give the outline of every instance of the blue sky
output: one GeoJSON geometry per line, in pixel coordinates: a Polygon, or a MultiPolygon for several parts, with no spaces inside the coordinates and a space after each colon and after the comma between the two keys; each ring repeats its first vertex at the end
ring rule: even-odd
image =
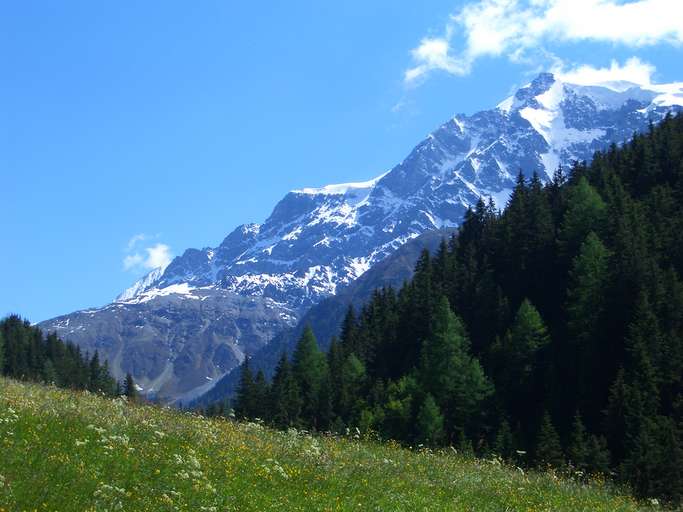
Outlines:
{"type": "Polygon", "coordinates": [[[678,0],[584,0],[566,16],[567,0],[493,0],[412,2],[393,0],[329,2],[293,0],[289,2],[5,2],[0,23],[0,172],[2,192],[0,203],[0,267],[4,272],[0,294],[0,315],[15,311],[35,321],[108,302],[154,264],[189,247],[216,246],[237,224],[262,221],[282,195],[292,188],[370,179],[398,163],[423,136],[455,113],[490,108],[541,69],[571,70],[582,64],[619,72],[630,57],[638,58],[625,73],[642,73],[655,82],[682,81],[683,14],[678,0]],[[599,22],[602,15],[618,21],[616,31],[599,22]],[[654,10],[657,20],[642,14],[654,10]]]}

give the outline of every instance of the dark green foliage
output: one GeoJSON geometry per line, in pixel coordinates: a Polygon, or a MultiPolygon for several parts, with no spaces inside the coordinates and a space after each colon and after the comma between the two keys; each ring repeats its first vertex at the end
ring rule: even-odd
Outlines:
{"type": "Polygon", "coordinates": [[[136,385],[132,376],[129,372],[128,372],[124,381],[123,390],[123,395],[126,396],[129,401],[134,402],[139,399],[139,394],[136,385]]]}
{"type": "MultiPolygon", "coordinates": [[[[295,378],[298,384],[302,400],[302,408],[301,415],[305,422],[309,422],[316,428],[319,418],[318,414],[321,409],[326,406],[321,403],[321,390],[325,381],[328,377],[328,369],[325,354],[319,348],[314,335],[310,327],[306,327],[298,343],[293,356],[292,367],[295,378]]],[[[330,399],[329,395],[325,399],[330,399]]]]}
{"type": "Polygon", "coordinates": [[[541,466],[548,466],[558,468],[564,464],[564,459],[560,440],[551,420],[550,415],[546,412],[543,416],[538,433],[534,452],[536,463],[541,466]]]}
{"type": "Polygon", "coordinates": [[[588,469],[591,447],[585,427],[579,413],[577,413],[574,420],[571,436],[567,451],[567,456],[570,463],[576,468],[580,470],[584,470],[588,469]]]}
{"type": "Polygon", "coordinates": [[[249,364],[249,358],[246,356],[240,368],[240,383],[235,401],[235,413],[238,418],[256,418],[258,406],[256,403],[256,390],[253,373],[249,364]]]}
{"type": "Polygon", "coordinates": [[[569,464],[584,471],[615,474],[634,488],[638,495],[680,501],[682,492],[683,400],[683,280],[683,116],[668,118],[658,127],[620,147],[596,154],[591,164],[577,163],[568,175],[558,169],[552,182],[544,187],[537,175],[527,181],[521,172],[504,213],[482,199],[466,215],[458,235],[442,243],[434,256],[424,251],[416,264],[414,278],[399,290],[379,289],[360,311],[349,310],[338,339],[324,359],[311,333],[304,333],[295,354],[291,378],[280,370],[272,386],[270,420],[278,426],[297,425],[340,432],[353,427],[408,444],[449,444],[479,453],[497,453],[520,464],[564,465],[563,439],[569,464]]]}
{"type": "Polygon", "coordinates": [[[440,412],[439,408],[431,394],[427,394],[421,406],[417,416],[417,436],[416,441],[427,446],[433,446],[438,444],[442,441],[444,434],[444,419],[440,412]]]}
{"type": "Polygon", "coordinates": [[[508,460],[513,459],[515,452],[515,443],[513,434],[510,428],[509,422],[505,419],[503,419],[497,431],[493,448],[494,452],[498,455],[508,460]]]}
{"type": "Polygon", "coordinates": [[[454,315],[446,298],[442,297],[435,307],[431,335],[422,346],[419,380],[423,392],[429,393],[444,412],[449,432],[458,433],[469,430],[483,412],[482,402],[492,394],[493,390],[478,361],[469,355],[469,342],[461,320],[454,315]]]}
{"type": "Polygon", "coordinates": [[[298,384],[292,372],[290,363],[287,359],[286,355],[283,354],[273,376],[270,404],[270,409],[267,414],[274,425],[283,428],[294,426],[298,424],[301,408],[302,401],[298,384]]]}
{"type": "Polygon", "coordinates": [[[46,335],[38,328],[16,315],[11,315],[0,321],[0,373],[16,379],[23,379],[42,382],[68,388],[81,389],[115,395],[117,384],[110,375],[107,362],[101,363],[97,351],[91,358],[81,352],[79,348],[70,342],[65,343],[53,333],[46,335]]]}

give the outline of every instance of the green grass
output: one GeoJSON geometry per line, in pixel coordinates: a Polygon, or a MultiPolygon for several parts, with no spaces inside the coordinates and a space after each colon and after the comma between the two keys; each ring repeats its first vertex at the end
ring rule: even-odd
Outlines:
{"type": "Polygon", "coordinates": [[[356,510],[369,511],[629,511],[642,510],[632,498],[617,494],[609,485],[598,482],[587,485],[546,474],[526,473],[496,461],[474,460],[451,453],[414,452],[392,445],[348,439],[309,436],[304,433],[271,431],[255,424],[238,424],[150,406],[129,406],[125,401],[0,379],[0,511],[176,511],[356,510]]]}

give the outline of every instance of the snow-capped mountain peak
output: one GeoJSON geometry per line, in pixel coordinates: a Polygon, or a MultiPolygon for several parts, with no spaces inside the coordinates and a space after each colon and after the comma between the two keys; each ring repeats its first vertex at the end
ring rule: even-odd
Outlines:
{"type": "Polygon", "coordinates": [[[683,84],[572,83],[545,72],[494,108],[469,115],[458,114],[429,134],[397,166],[369,181],[298,189],[286,194],[262,224],[243,224],[232,231],[216,248],[188,249],[165,268],[153,270],[118,297],[115,303],[98,310],[77,313],[43,323],[46,329],[53,328],[83,342],[86,347],[98,349],[121,374],[135,367],[136,377],[158,389],[164,385],[170,394],[190,392],[200,382],[205,386],[205,376],[196,373],[198,354],[213,353],[206,375],[213,378],[229,370],[255,347],[262,346],[279,327],[292,324],[307,308],[349,283],[411,239],[430,229],[458,226],[466,209],[482,198],[492,197],[500,208],[505,205],[520,169],[528,177],[535,173],[546,181],[560,165],[569,166],[573,160],[589,160],[596,151],[625,140],[683,105],[683,84]],[[202,338],[203,349],[190,341],[202,338]]]}
{"type": "Polygon", "coordinates": [[[646,85],[618,82],[572,84],[543,72],[493,109],[470,115],[457,115],[430,134],[397,166],[369,181],[293,190],[276,205],[270,217],[262,224],[249,224],[238,227],[217,248],[189,249],[164,269],[155,270],[118,297],[118,301],[129,301],[151,289],[186,283],[193,287],[216,286],[247,295],[265,296],[297,308],[304,308],[334,292],[338,286],[350,282],[402,244],[426,230],[458,225],[466,208],[482,197],[492,197],[501,208],[507,199],[519,170],[548,179],[559,165],[568,166],[574,160],[589,159],[595,151],[614,141],[623,141],[683,102],[683,84],[646,85]]]}

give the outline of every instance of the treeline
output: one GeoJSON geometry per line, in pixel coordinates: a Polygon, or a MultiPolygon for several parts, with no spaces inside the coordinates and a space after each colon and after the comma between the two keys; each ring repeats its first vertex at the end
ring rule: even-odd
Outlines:
{"type": "Polygon", "coordinates": [[[637,495],[680,501],[683,493],[683,290],[683,115],[665,120],[622,147],[596,154],[591,164],[575,164],[568,178],[560,169],[546,186],[535,176],[527,182],[521,173],[504,213],[483,201],[467,212],[460,232],[433,255],[425,252],[418,261],[414,278],[399,290],[381,289],[357,315],[350,309],[340,335],[327,354],[321,353],[310,330],[305,331],[290,362],[284,355],[271,382],[244,365],[234,412],[241,418],[259,418],[278,427],[296,426],[341,432],[350,426],[413,445],[453,445],[479,454],[496,453],[521,464],[560,467],[568,464],[585,472],[610,472],[631,485],[637,495]]]}
{"type": "Polygon", "coordinates": [[[135,389],[132,381],[122,389],[110,375],[107,361],[101,362],[97,352],[90,357],[82,353],[79,347],[69,342],[65,343],[54,333],[44,334],[41,329],[33,326],[26,320],[22,320],[18,315],[12,315],[0,321],[0,374],[17,379],[48,383],[63,387],[104,393],[110,395],[123,393],[132,385],[130,393],[134,393],[135,389]]]}

